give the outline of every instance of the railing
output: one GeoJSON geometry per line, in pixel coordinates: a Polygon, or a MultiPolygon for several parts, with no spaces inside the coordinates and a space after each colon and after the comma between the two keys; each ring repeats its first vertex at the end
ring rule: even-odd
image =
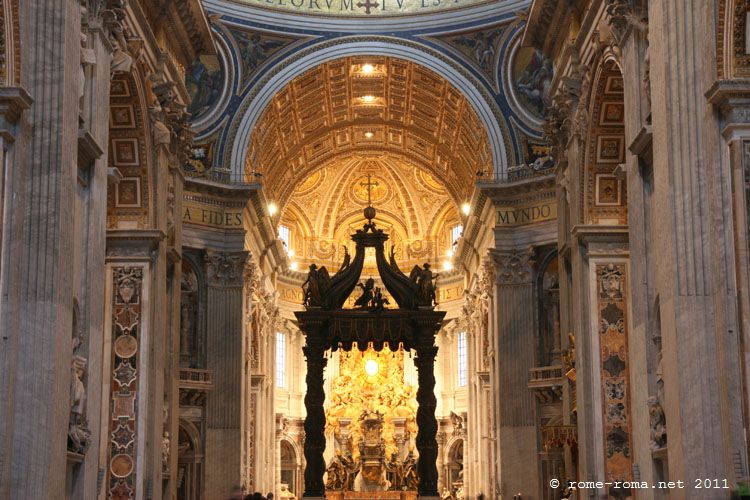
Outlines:
{"type": "Polygon", "coordinates": [[[477,183],[481,185],[484,184],[499,184],[516,182],[522,180],[545,176],[555,172],[556,164],[551,158],[544,162],[538,161],[528,165],[524,164],[510,167],[504,172],[490,172],[486,173],[482,172],[477,172],[477,183]]]}
{"type": "Polygon", "coordinates": [[[563,367],[559,365],[553,365],[555,366],[539,367],[530,368],[529,388],[544,387],[548,387],[562,384],[563,367]]]}
{"type": "Polygon", "coordinates": [[[194,172],[186,172],[186,177],[193,179],[201,179],[233,186],[259,186],[261,178],[258,174],[254,175],[242,172],[237,172],[226,169],[212,168],[200,173],[194,172]]]}
{"type": "Polygon", "coordinates": [[[212,370],[191,369],[187,368],[180,368],[179,373],[179,384],[180,388],[184,388],[208,390],[213,389],[212,370]]]}

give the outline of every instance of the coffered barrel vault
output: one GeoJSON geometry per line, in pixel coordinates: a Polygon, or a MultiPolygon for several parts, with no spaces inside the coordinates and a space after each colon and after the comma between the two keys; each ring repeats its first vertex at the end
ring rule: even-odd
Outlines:
{"type": "Polygon", "coordinates": [[[414,63],[394,58],[372,57],[348,57],[324,63],[297,77],[275,95],[258,122],[253,132],[246,171],[262,173],[267,196],[284,204],[295,186],[317,169],[338,156],[351,153],[392,153],[420,166],[442,181],[455,200],[469,196],[478,172],[491,171],[491,157],[486,132],[476,113],[461,92],[435,73],[414,63]]]}

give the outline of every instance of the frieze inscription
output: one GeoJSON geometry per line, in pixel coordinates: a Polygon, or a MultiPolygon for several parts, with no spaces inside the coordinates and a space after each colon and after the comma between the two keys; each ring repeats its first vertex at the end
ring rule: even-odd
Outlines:
{"type": "Polygon", "coordinates": [[[248,5],[290,12],[316,15],[349,17],[356,16],[389,17],[410,14],[424,14],[447,10],[452,10],[465,7],[489,3],[488,0],[236,0],[240,3],[248,5]]]}
{"type": "Polygon", "coordinates": [[[498,209],[498,213],[497,226],[512,227],[543,222],[557,219],[557,204],[553,201],[548,201],[531,206],[521,207],[502,207],[498,209]]]}

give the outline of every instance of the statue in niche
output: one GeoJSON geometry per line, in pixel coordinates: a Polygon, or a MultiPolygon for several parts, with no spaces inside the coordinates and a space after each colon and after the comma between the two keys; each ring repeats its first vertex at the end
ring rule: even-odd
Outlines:
{"type": "Polygon", "coordinates": [[[364,308],[369,307],[374,298],[374,286],[375,282],[373,278],[368,278],[363,285],[361,282],[356,285],[362,289],[362,294],[355,302],[355,307],[359,307],[364,308]]]}
{"type": "Polygon", "coordinates": [[[576,362],[575,339],[575,334],[572,332],[568,332],[568,348],[563,354],[563,363],[566,377],[573,382],[576,380],[576,362]]]}
{"type": "Polygon", "coordinates": [[[162,441],[162,469],[167,472],[169,468],[169,464],[170,446],[171,448],[170,439],[170,435],[168,431],[164,431],[162,441]]]}
{"type": "Polygon", "coordinates": [[[664,411],[661,404],[655,396],[652,396],[647,399],[647,404],[649,408],[650,424],[651,428],[650,437],[651,435],[650,448],[654,451],[662,449],[667,445],[666,422],[664,411]]]}
{"type": "Polygon", "coordinates": [[[91,434],[85,417],[86,399],[86,389],[83,382],[87,360],[81,356],[74,356],[72,366],[70,393],[70,415],[68,437],[68,450],[74,453],[84,454],[89,447],[91,434]]]}
{"type": "Polygon", "coordinates": [[[434,305],[438,305],[436,299],[436,292],[437,290],[436,281],[440,274],[433,274],[429,263],[425,263],[421,269],[418,265],[414,266],[409,276],[410,281],[416,285],[418,305],[430,307],[434,305]]]}

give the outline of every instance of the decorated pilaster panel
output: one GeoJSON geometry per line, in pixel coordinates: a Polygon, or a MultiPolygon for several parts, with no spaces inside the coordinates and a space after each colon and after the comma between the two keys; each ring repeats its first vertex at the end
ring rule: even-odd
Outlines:
{"type": "Polygon", "coordinates": [[[595,263],[596,294],[595,311],[598,328],[594,331],[598,341],[592,344],[598,347],[601,387],[601,406],[604,452],[604,472],[606,481],[628,481],[632,479],[633,453],[632,438],[630,368],[628,345],[627,262],[620,261],[612,263],[595,263]]]}
{"type": "Polygon", "coordinates": [[[146,387],[144,383],[142,351],[146,344],[144,319],[146,311],[144,306],[147,299],[144,292],[146,270],[140,266],[114,265],[112,269],[112,288],[108,299],[111,312],[110,330],[111,340],[111,373],[108,426],[109,438],[105,487],[105,498],[116,500],[134,499],[143,486],[143,477],[138,477],[139,461],[144,456],[143,445],[145,427],[139,424],[146,387]]]}

